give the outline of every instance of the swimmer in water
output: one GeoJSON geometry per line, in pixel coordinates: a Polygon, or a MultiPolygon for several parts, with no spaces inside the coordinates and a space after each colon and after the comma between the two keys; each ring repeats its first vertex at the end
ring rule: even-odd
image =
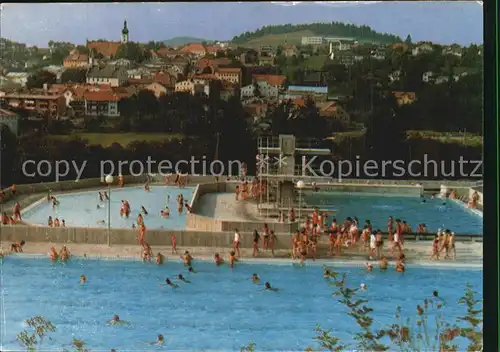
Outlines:
{"type": "Polygon", "coordinates": [[[85,275],[81,275],[80,280],[80,284],[82,284],[86,283],[86,277],[85,275]]]}
{"type": "Polygon", "coordinates": [[[235,251],[231,251],[230,253],[229,260],[229,266],[232,268],[236,267],[235,266],[235,264],[238,260],[235,255],[235,251]]]}
{"type": "Polygon", "coordinates": [[[159,334],[157,338],[156,344],[159,345],[163,345],[164,341],[164,338],[162,334],[159,334]]]}
{"type": "Polygon", "coordinates": [[[141,213],[144,215],[148,215],[148,213],[144,206],[141,206],[141,213]]]}
{"type": "Polygon", "coordinates": [[[266,281],[264,290],[276,292],[280,290],[277,288],[272,287],[268,281],[267,283],[266,281]]]}
{"type": "Polygon", "coordinates": [[[380,259],[379,266],[380,270],[386,270],[388,268],[388,264],[387,259],[385,256],[382,256],[381,261],[380,259]]]}
{"type": "Polygon", "coordinates": [[[192,273],[197,273],[192,266],[189,266],[188,269],[189,272],[192,273]]]}
{"type": "Polygon", "coordinates": [[[367,289],[367,287],[365,283],[361,283],[360,288],[361,291],[366,291],[367,289]]]}
{"type": "Polygon", "coordinates": [[[105,220],[100,220],[96,222],[98,223],[96,224],[105,224],[105,220]]]}
{"type": "Polygon", "coordinates": [[[179,278],[177,279],[186,283],[191,283],[190,281],[184,278],[182,274],[179,274],[177,278],[179,278]]]}
{"type": "Polygon", "coordinates": [[[165,258],[159,251],[156,256],[156,264],[160,265],[164,263],[164,260],[165,258]]]}
{"type": "Polygon", "coordinates": [[[259,284],[260,283],[260,279],[258,275],[255,272],[253,275],[252,273],[252,278],[251,278],[253,283],[255,284],[259,284]]]}
{"type": "Polygon", "coordinates": [[[373,266],[371,264],[367,263],[365,263],[365,267],[367,271],[371,272],[373,270],[373,266]]]}
{"type": "Polygon", "coordinates": [[[165,284],[174,288],[179,288],[179,285],[178,285],[174,283],[168,278],[165,280],[165,284]]]}
{"type": "Polygon", "coordinates": [[[215,253],[214,258],[214,263],[218,266],[224,263],[224,260],[220,257],[219,253],[215,253]]]}
{"type": "Polygon", "coordinates": [[[326,279],[330,278],[331,274],[330,270],[326,268],[324,270],[323,277],[326,279]]]}
{"type": "Polygon", "coordinates": [[[108,322],[108,325],[128,325],[130,324],[126,321],[120,320],[119,316],[115,314],[112,320],[108,322]]]}

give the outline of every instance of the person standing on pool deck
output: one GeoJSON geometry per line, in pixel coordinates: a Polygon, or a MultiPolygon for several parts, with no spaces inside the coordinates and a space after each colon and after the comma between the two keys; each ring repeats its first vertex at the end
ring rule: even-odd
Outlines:
{"type": "Polygon", "coordinates": [[[439,235],[436,234],[432,243],[432,253],[430,259],[430,260],[434,260],[434,258],[437,260],[439,260],[439,244],[440,240],[439,239],[439,235]]]}
{"type": "Polygon", "coordinates": [[[171,238],[172,250],[172,254],[177,254],[177,250],[176,235],[173,233],[171,233],[171,238]]]}
{"type": "Polygon", "coordinates": [[[393,242],[393,248],[392,253],[394,253],[394,249],[398,248],[399,255],[401,255],[403,250],[402,249],[402,242],[401,244],[402,237],[401,239],[402,235],[401,221],[400,219],[396,219],[396,227],[393,242]]]}
{"type": "Polygon", "coordinates": [[[375,256],[376,244],[376,237],[375,233],[371,233],[370,236],[370,246],[369,259],[372,260],[373,260],[375,256]]]}
{"type": "Polygon", "coordinates": [[[236,253],[237,257],[240,257],[240,253],[239,249],[240,243],[240,235],[237,228],[235,228],[234,231],[234,237],[233,246],[234,250],[236,253]]]}
{"type": "Polygon", "coordinates": [[[21,252],[22,254],[23,250],[22,248],[25,244],[25,241],[23,240],[19,241],[21,242],[16,242],[11,244],[11,252],[21,252]]]}
{"type": "Polygon", "coordinates": [[[269,228],[267,224],[264,224],[263,235],[263,249],[266,250],[268,249],[269,241],[269,228]]]}
{"type": "Polygon", "coordinates": [[[22,220],[21,215],[21,207],[19,202],[16,202],[13,209],[13,217],[16,221],[20,221],[22,220]]]}
{"type": "Polygon", "coordinates": [[[269,249],[271,249],[272,256],[274,256],[274,247],[277,240],[277,236],[275,235],[274,230],[270,230],[269,239],[269,249]]]}
{"type": "Polygon", "coordinates": [[[255,257],[256,257],[258,252],[259,252],[259,248],[258,248],[260,236],[257,230],[255,229],[253,233],[253,251],[252,256],[255,257]]]}

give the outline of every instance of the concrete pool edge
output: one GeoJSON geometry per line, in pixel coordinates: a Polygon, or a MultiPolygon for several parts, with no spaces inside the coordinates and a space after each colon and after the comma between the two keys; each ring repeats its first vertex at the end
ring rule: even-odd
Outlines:
{"type": "MultiPolygon", "coordinates": [[[[469,269],[474,270],[483,269],[483,264],[478,263],[446,262],[438,262],[422,260],[407,260],[407,265],[426,267],[431,267],[439,269],[469,269]]],[[[326,259],[318,259],[314,261],[310,260],[306,261],[306,266],[345,266],[349,267],[354,266],[358,267],[363,267],[367,260],[351,259],[345,259],[337,261],[326,259]]],[[[100,255],[72,255],[76,260],[113,261],[119,261],[142,262],[139,256],[122,256],[100,255]]],[[[243,264],[280,265],[292,265],[297,262],[290,259],[276,258],[242,258],[239,263],[243,264]]],[[[48,259],[47,254],[37,253],[13,253],[3,258],[11,257],[25,259],[48,259]]],[[[206,263],[213,262],[213,258],[206,256],[196,256],[194,260],[206,263]]],[[[181,263],[181,260],[174,261],[172,257],[166,257],[166,261],[164,265],[174,262],[181,263]]],[[[389,264],[394,264],[394,260],[389,260],[389,264]]]]}

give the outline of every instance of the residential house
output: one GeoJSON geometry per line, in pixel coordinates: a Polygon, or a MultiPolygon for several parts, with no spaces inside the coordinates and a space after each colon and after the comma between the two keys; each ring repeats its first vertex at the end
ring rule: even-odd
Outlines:
{"type": "Polygon", "coordinates": [[[428,43],[423,43],[419,44],[415,47],[412,50],[412,55],[415,56],[426,53],[429,53],[433,51],[434,49],[432,45],[428,43]]]}
{"type": "Polygon", "coordinates": [[[293,100],[299,98],[310,98],[316,102],[323,102],[327,101],[328,95],[328,86],[310,86],[290,85],[285,92],[279,95],[279,100],[282,101],[291,99],[293,100]]]}
{"type": "Polygon", "coordinates": [[[101,67],[97,66],[90,70],[87,75],[87,84],[108,84],[112,87],[116,87],[121,86],[126,83],[128,78],[127,71],[123,68],[110,65],[105,65],[107,66],[101,67]]]}
{"type": "Polygon", "coordinates": [[[172,93],[175,89],[176,78],[172,75],[167,72],[157,72],[154,78],[154,82],[158,83],[165,87],[167,89],[167,93],[172,93]]]}
{"type": "Polygon", "coordinates": [[[392,82],[399,81],[401,76],[401,71],[399,70],[395,70],[389,74],[389,81],[392,82]]]}
{"type": "Polygon", "coordinates": [[[355,60],[354,59],[354,54],[345,52],[341,52],[343,53],[335,53],[333,56],[333,60],[341,64],[346,66],[350,66],[354,64],[355,60]]]}
{"type": "Polygon", "coordinates": [[[299,56],[300,52],[295,45],[291,45],[285,44],[283,47],[283,54],[287,57],[299,56]]]}
{"type": "Polygon", "coordinates": [[[316,105],[319,111],[319,115],[323,117],[337,121],[339,121],[344,124],[348,124],[351,122],[351,118],[349,114],[345,111],[339,103],[334,101],[330,102],[320,103],[316,105]]]}
{"type": "Polygon", "coordinates": [[[232,83],[227,81],[223,81],[222,84],[222,88],[220,91],[220,99],[227,101],[232,97],[236,96],[238,88],[238,85],[232,83]]]}
{"type": "Polygon", "coordinates": [[[116,60],[108,62],[109,65],[111,65],[124,68],[129,69],[132,67],[132,63],[130,60],[122,58],[116,60]]]}
{"type": "Polygon", "coordinates": [[[184,80],[186,81],[182,81],[175,84],[175,92],[187,92],[191,94],[192,95],[205,93],[206,95],[205,89],[206,85],[198,83],[196,83],[192,80],[184,80]]]}
{"type": "Polygon", "coordinates": [[[159,57],[167,59],[172,59],[180,56],[184,56],[186,53],[182,51],[174,49],[174,48],[169,47],[167,48],[162,48],[156,51],[156,53],[159,57]]]}
{"type": "Polygon", "coordinates": [[[428,72],[424,72],[422,76],[422,81],[426,83],[432,82],[434,79],[434,73],[431,71],[426,71],[428,72]]]}
{"type": "Polygon", "coordinates": [[[224,68],[218,67],[215,73],[215,74],[218,79],[222,81],[226,81],[230,82],[234,84],[241,85],[242,81],[242,69],[240,68],[224,68]]]}
{"type": "Polygon", "coordinates": [[[213,59],[203,58],[199,60],[198,61],[197,66],[197,70],[200,71],[204,70],[206,68],[210,67],[215,71],[219,66],[228,65],[231,63],[230,59],[228,58],[221,58],[213,59]]]}
{"type": "Polygon", "coordinates": [[[436,84],[440,84],[449,82],[449,76],[445,76],[441,75],[437,77],[436,78],[434,82],[436,84]]]}
{"type": "Polygon", "coordinates": [[[399,106],[404,105],[411,104],[416,100],[416,96],[415,92],[393,91],[392,93],[396,99],[399,106]]]}
{"type": "Polygon", "coordinates": [[[131,69],[126,71],[127,77],[130,79],[137,79],[148,78],[152,76],[151,71],[144,67],[138,67],[140,68],[131,69]]]}
{"type": "Polygon", "coordinates": [[[275,52],[273,48],[272,47],[267,45],[268,46],[261,46],[259,50],[259,56],[269,56],[273,57],[275,56],[275,52]]]}
{"type": "Polygon", "coordinates": [[[273,66],[274,64],[274,60],[275,60],[273,56],[265,56],[259,55],[258,62],[259,66],[273,66]]]}
{"type": "Polygon", "coordinates": [[[245,105],[244,109],[249,115],[253,117],[255,123],[256,122],[265,117],[267,113],[268,109],[268,104],[262,103],[252,103],[245,105]]]}
{"type": "Polygon", "coordinates": [[[37,94],[25,93],[8,93],[3,96],[2,99],[8,106],[34,112],[45,117],[58,118],[65,115],[66,111],[66,98],[62,95],[37,94]]]}
{"type": "Polygon", "coordinates": [[[306,37],[303,36],[301,39],[301,43],[303,46],[308,45],[321,45],[325,43],[325,41],[323,37],[322,36],[306,37]]]}
{"type": "Polygon", "coordinates": [[[199,43],[192,43],[187,45],[180,51],[194,55],[196,57],[202,57],[206,55],[207,54],[207,50],[205,46],[203,44],[199,43]]]}
{"type": "Polygon", "coordinates": [[[0,108],[0,127],[7,126],[11,133],[12,133],[17,136],[19,132],[19,116],[15,113],[11,111],[3,109],[0,108]]]}
{"type": "Polygon", "coordinates": [[[88,91],[84,93],[85,107],[85,115],[90,116],[116,117],[120,116],[119,110],[119,106],[120,97],[112,92],[106,91],[88,91]]]}
{"type": "Polygon", "coordinates": [[[455,44],[452,45],[448,46],[447,46],[442,49],[442,55],[451,55],[459,57],[463,56],[462,55],[462,49],[459,45],[455,44]]]}
{"type": "Polygon", "coordinates": [[[182,76],[184,75],[184,67],[183,67],[179,65],[169,65],[166,70],[168,73],[172,75],[177,79],[182,76]]]}
{"type": "Polygon", "coordinates": [[[5,78],[10,81],[23,87],[25,87],[29,76],[29,74],[25,72],[10,72],[5,75],[5,78]]]}
{"type": "Polygon", "coordinates": [[[344,38],[338,37],[340,38],[334,37],[325,37],[324,39],[326,43],[330,43],[332,44],[332,48],[337,51],[346,51],[351,50],[351,49],[357,42],[355,38],[344,38]]]}
{"type": "Polygon", "coordinates": [[[109,59],[110,58],[115,57],[118,50],[121,44],[121,42],[106,41],[87,41],[87,47],[89,50],[93,50],[98,53],[109,59]]]}
{"type": "Polygon", "coordinates": [[[75,53],[68,55],[63,61],[63,65],[65,68],[78,69],[83,69],[89,67],[89,56],[86,54],[75,53]]]}
{"type": "Polygon", "coordinates": [[[44,67],[41,69],[47,72],[49,72],[55,75],[58,82],[60,82],[62,75],[67,68],[66,68],[63,66],[49,65],[51,66],[44,67]]]}
{"type": "Polygon", "coordinates": [[[275,86],[279,88],[277,89],[282,89],[284,86],[286,82],[286,76],[282,75],[261,74],[252,74],[252,79],[258,81],[263,81],[267,82],[270,86],[275,86]]]}
{"type": "Polygon", "coordinates": [[[155,82],[154,82],[149,85],[145,87],[145,89],[150,91],[153,92],[157,99],[161,97],[159,96],[166,95],[168,91],[167,88],[159,83],[155,82]]]}

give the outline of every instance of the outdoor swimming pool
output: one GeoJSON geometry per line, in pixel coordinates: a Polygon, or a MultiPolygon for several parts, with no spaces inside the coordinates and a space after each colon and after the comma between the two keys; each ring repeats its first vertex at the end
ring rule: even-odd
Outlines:
{"type": "Polygon", "coordinates": [[[336,219],[341,222],[347,217],[357,216],[362,226],[365,220],[369,219],[376,229],[386,230],[388,217],[392,216],[408,222],[414,231],[419,223],[425,223],[429,231],[433,232],[444,226],[457,233],[464,234],[483,234],[483,219],[469,210],[450,200],[432,199],[428,196],[424,198],[403,196],[390,196],[360,195],[320,192],[316,193],[308,192],[304,194],[304,199],[309,205],[324,208],[337,210],[336,219]],[[426,202],[422,203],[423,198],[426,202]]]}
{"type": "MultiPolygon", "coordinates": [[[[207,350],[234,351],[251,342],[257,343],[257,350],[304,350],[306,346],[314,347],[315,326],[319,323],[325,328],[332,328],[334,334],[347,341],[352,341],[352,333],[356,331],[354,319],[345,314],[345,309],[331,294],[333,290],[322,277],[322,266],[314,265],[301,268],[290,265],[240,264],[234,269],[205,262],[193,263],[197,273],[190,273],[175,259],[161,266],[133,261],[105,261],[74,259],[67,264],[53,264],[47,259],[32,259],[10,256],[4,259],[3,268],[4,319],[2,329],[3,350],[20,350],[15,336],[24,329],[24,320],[40,314],[58,328],[41,346],[44,350],[68,347],[73,337],[83,339],[91,350],[177,350],[207,350]],[[175,277],[180,273],[190,280],[191,284],[181,283],[179,289],[161,286],[166,277],[175,277]],[[279,292],[262,291],[262,285],[251,284],[250,277],[255,272],[264,280],[279,288],[279,292]],[[107,326],[114,313],[132,324],[129,326],[107,326]],[[165,335],[165,346],[147,346],[147,343],[155,341],[157,334],[165,335]],[[87,284],[79,285],[79,276],[86,274],[87,284]]],[[[399,274],[394,271],[368,273],[358,267],[337,266],[339,272],[348,272],[348,284],[357,287],[364,281],[369,290],[360,294],[370,300],[375,323],[380,327],[393,322],[397,304],[403,307],[403,316],[415,318],[416,305],[432,295],[432,291],[437,289],[445,302],[445,314],[450,320],[465,313],[465,307],[454,304],[462,295],[467,282],[473,285],[482,298],[482,270],[426,267],[409,265],[406,274],[399,274]]],[[[463,342],[458,350],[464,350],[463,342]]]]}
{"type": "MultiPolygon", "coordinates": [[[[150,186],[150,192],[146,192],[143,187],[129,187],[111,190],[111,207],[110,228],[131,228],[136,221],[141,206],[145,207],[149,214],[145,216],[146,226],[151,229],[159,229],[164,228],[174,230],[186,229],[186,209],[181,215],[177,211],[176,199],[178,194],[182,194],[187,201],[191,200],[194,191],[192,187],[181,188],[164,186],[150,186]],[[131,216],[127,219],[121,217],[119,213],[121,205],[121,200],[128,200],[131,206],[131,216]],[[169,206],[171,215],[167,218],[161,217],[160,212],[167,204],[167,196],[170,196],[169,206]]],[[[48,217],[64,219],[67,227],[98,227],[107,228],[107,224],[98,224],[100,220],[108,221],[108,202],[99,202],[98,191],[87,191],[85,192],[58,195],[57,198],[61,203],[55,210],[50,202],[43,202],[23,214],[23,219],[31,224],[46,225],[48,217]],[[96,208],[99,203],[100,208],[96,208]]],[[[107,191],[106,186],[102,189],[107,191]]]]}

